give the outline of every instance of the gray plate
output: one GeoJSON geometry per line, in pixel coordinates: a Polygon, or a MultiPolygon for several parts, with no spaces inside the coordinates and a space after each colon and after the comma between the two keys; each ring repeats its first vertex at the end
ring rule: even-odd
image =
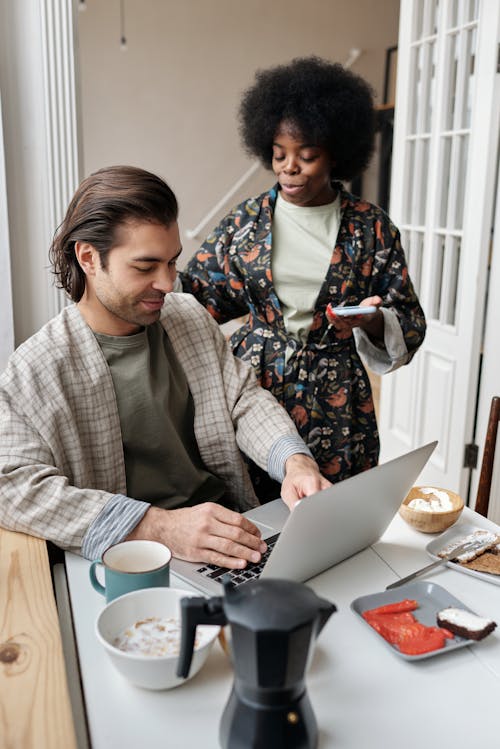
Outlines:
{"type": "Polygon", "coordinates": [[[397,602],[406,599],[414,599],[419,603],[419,607],[412,612],[416,619],[426,626],[436,626],[436,616],[439,611],[450,606],[460,608],[470,612],[471,610],[441,586],[435,583],[423,580],[410,582],[395,589],[363,596],[352,601],[351,608],[380,641],[388,648],[402,658],[410,661],[419,660],[443,654],[475,643],[475,641],[456,636],[452,639],[446,640],[443,648],[419,655],[408,655],[400,652],[396,646],[392,645],[383,638],[362,617],[362,612],[384,605],[397,602]]]}
{"type": "MultiPolygon", "coordinates": [[[[464,522],[454,525],[438,537],[433,539],[426,547],[428,554],[435,559],[438,559],[438,553],[451,542],[463,538],[478,529],[485,529],[500,534],[500,527],[485,519],[479,518],[472,523],[468,522],[464,522]]],[[[455,562],[448,561],[446,565],[455,570],[481,579],[500,586],[500,575],[496,575],[468,569],[455,562]]]]}

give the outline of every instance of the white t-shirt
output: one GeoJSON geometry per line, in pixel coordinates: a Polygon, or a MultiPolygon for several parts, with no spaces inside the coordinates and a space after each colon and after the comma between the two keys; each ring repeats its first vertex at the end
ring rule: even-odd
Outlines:
{"type": "Polygon", "coordinates": [[[278,193],[273,220],[272,274],[274,286],[282,308],[286,329],[291,336],[301,343],[305,342],[311,326],[317,298],[322,284],[327,274],[338,233],[341,219],[340,196],[330,203],[325,205],[310,207],[297,206],[285,200],[278,193]]]}

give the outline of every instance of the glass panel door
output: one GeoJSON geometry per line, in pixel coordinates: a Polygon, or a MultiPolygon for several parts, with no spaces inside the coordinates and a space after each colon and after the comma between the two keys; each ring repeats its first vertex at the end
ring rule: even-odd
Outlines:
{"type": "Polygon", "coordinates": [[[464,446],[472,435],[479,368],[480,345],[486,289],[486,271],[496,168],[498,129],[497,49],[500,19],[500,4],[495,0],[410,0],[401,4],[392,181],[390,214],[401,231],[411,274],[427,318],[428,328],[425,342],[409,366],[382,380],[380,429],[383,461],[435,437],[440,442],[425,472],[425,480],[459,491],[466,491],[469,475],[462,469],[464,446]],[[406,409],[404,419],[398,411],[406,409]]]}

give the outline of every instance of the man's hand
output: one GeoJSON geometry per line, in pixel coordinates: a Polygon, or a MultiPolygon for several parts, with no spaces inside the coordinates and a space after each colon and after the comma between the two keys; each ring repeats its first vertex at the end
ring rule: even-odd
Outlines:
{"type": "Polygon", "coordinates": [[[281,493],[282,498],[291,510],[292,510],[296,503],[304,497],[315,493],[330,486],[331,482],[320,474],[319,469],[315,461],[305,454],[294,454],[286,461],[285,474],[285,478],[282,484],[281,493]]]}
{"type": "Polygon", "coordinates": [[[160,541],[169,547],[174,557],[188,561],[208,563],[229,568],[244,568],[248,561],[258,562],[267,546],[261,539],[261,534],[257,527],[242,515],[215,503],[207,502],[196,506],[172,510],[150,507],[140,522],[128,536],[126,540],[143,539],[160,541]]]}
{"type": "Polygon", "coordinates": [[[382,300],[380,296],[374,296],[363,299],[358,306],[373,306],[377,307],[377,311],[371,314],[362,315],[342,316],[336,315],[329,310],[327,305],[326,314],[327,320],[335,330],[337,337],[343,339],[349,338],[352,334],[353,328],[360,327],[371,337],[378,340],[384,340],[384,320],[382,312],[378,308],[382,305],[382,300]]]}

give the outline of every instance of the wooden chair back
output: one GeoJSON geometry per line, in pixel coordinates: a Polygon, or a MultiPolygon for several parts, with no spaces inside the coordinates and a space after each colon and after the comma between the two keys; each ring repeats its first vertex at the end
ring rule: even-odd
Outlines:
{"type": "Polygon", "coordinates": [[[492,399],[484,449],[475,507],[475,511],[487,517],[492,479],[496,442],[497,438],[498,426],[500,419],[500,397],[495,396],[492,399]]]}

